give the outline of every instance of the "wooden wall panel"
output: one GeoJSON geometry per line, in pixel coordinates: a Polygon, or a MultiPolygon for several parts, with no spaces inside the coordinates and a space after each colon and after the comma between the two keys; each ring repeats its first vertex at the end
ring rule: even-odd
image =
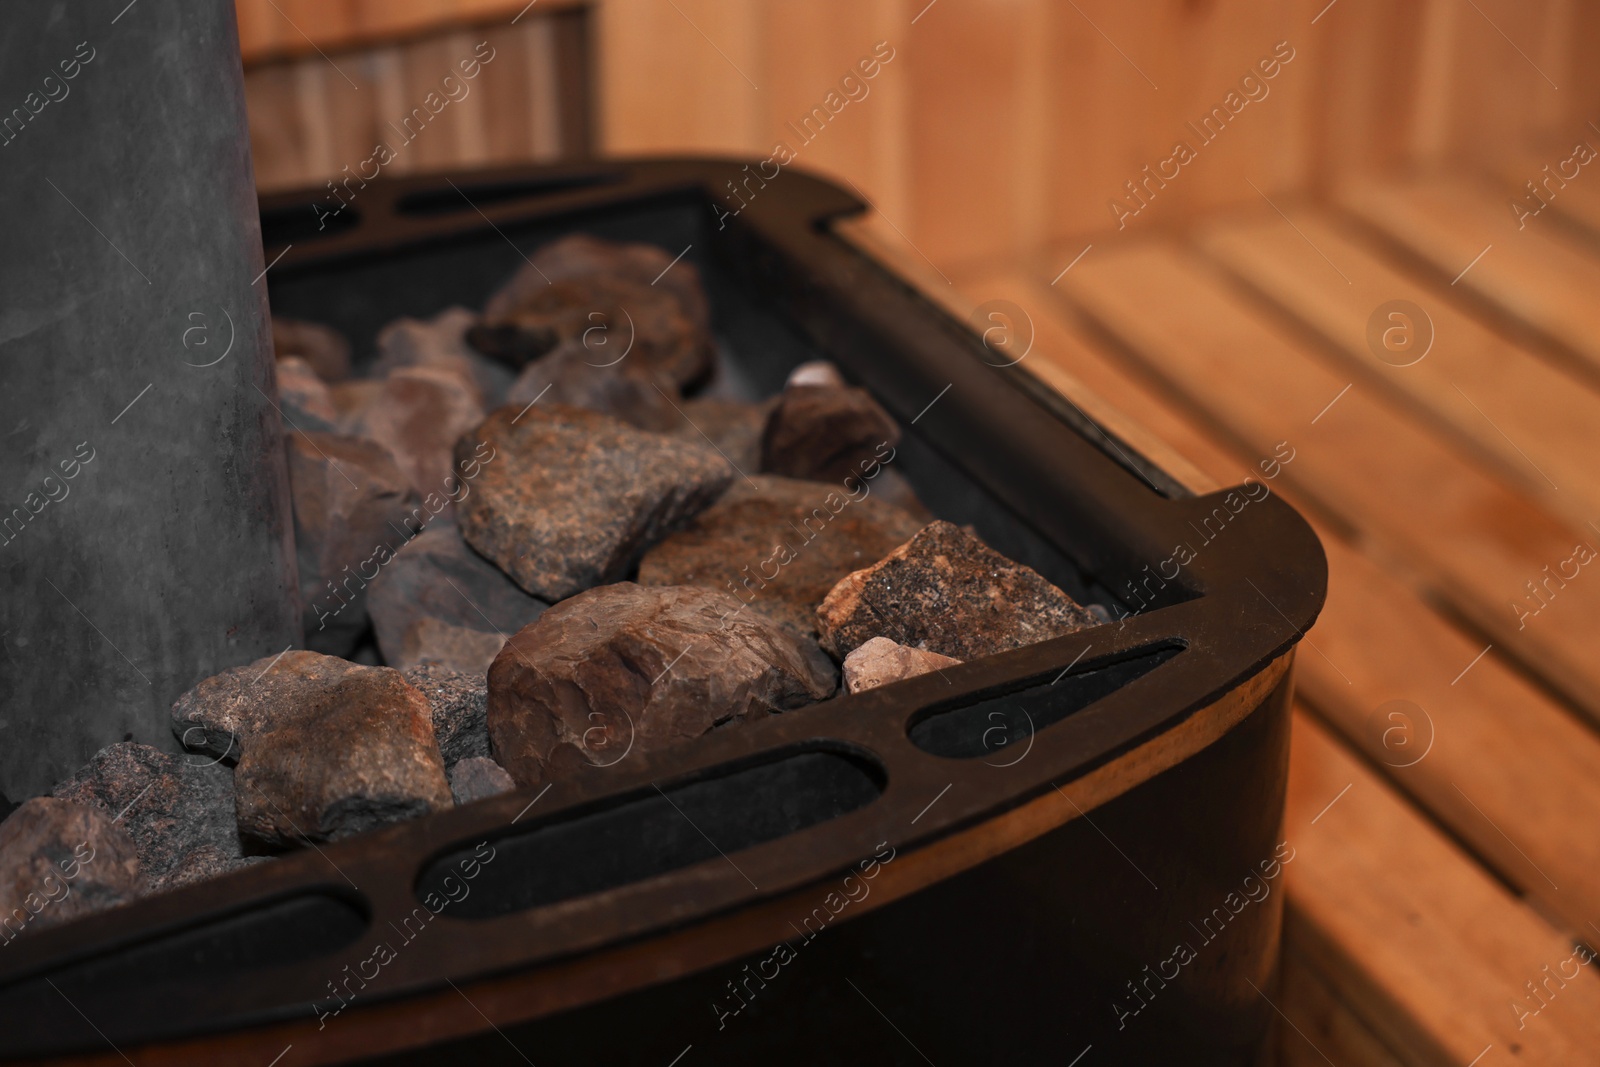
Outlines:
{"type": "Polygon", "coordinates": [[[945,270],[991,258],[1057,272],[1041,250],[1182,227],[1206,212],[1297,192],[1323,196],[1352,174],[1425,167],[1489,166],[1596,134],[1586,123],[1600,113],[1600,6],[1583,0],[1232,0],[814,0],[802,5],[731,0],[424,0],[237,0],[260,184],[267,188],[320,179],[371,152],[370,140],[419,101],[458,46],[489,38],[498,53],[470,97],[415,143],[393,169],[560,158],[595,148],[610,153],[714,153],[766,158],[780,139],[799,152],[794,165],[849,181],[879,209],[874,226],[945,270]],[[802,144],[787,125],[812,109],[879,40],[896,50],[865,98],[848,104],[811,142],[802,144]],[[1281,40],[1296,58],[1209,143],[1190,130],[1281,40]],[[1168,159],[1180,139],[1197,153],[1170,181],[1148,180],[1143,169],[1168,159]],[[1110,203],[1119,198],[1139,213],[1118,218],[1110,203]],[[591,53],[592,84],[580,67],[591,53]],[[1128,194],[1134,180],[1148,206],[1128,194]]]}
{"type": "MultiPolygon", "coordinates": [[[[245,78],[258,187],[266,191],[356,175],[381,141],[395,153],[383,171],[395,175],[446,167],[552,160],[577,153],[591,140],[589,130],[574,128],[572,97],[588,92],[581,78],[564,86],[563,25],[574,20],[570,6],[545,12],[540,5],[512,23],[520,8],[489,23],[452,23],[431,33],[352,50],[269,59],[248,65],[245,78]],[[471,80],[460,77],[460,63],[478,57],[480,45],[490,58],[471,80]],[[449,100],[435,115],[426,108],[430,92],[449,100]],[[420,107],[427,121],[405,122],[420,107]]],[[[312,24],[342,39],[358,32],[361,24],[331,8],[312,24]]],[[[296,10],[287,7],[273,16],[286,28],[290,20],[311,32],[296,10]]],[[[423,5],[410,12],[397,8],[387,14],[419,23],[423,5]]],[[[263,40],[265,31],[257,26],[250,31],[263,40]]]]}
{"type": "Polygon", "coordinates": [[[597,54],[601,148],[610,153],[689,151],[748,154],[760,144],[761,84],[765,71],[761,63],[760,35],[767,7],[736,0],[607,0],[597,6],[598,36],[603,43],[597,54]]]}
{"type": "Polygon", "coordinates": [[[858,3],[827,0],[815,4],[774,6],[767,11],[762,54],[763,79],[756,137],[749,150],[765,159],[780,142],[797,153],[792,165],[853,183],[883,214],[902,228],[910,225],[906,149],[911,116],[908,107],[910,81],[905,49],[913,11],[901,0],[864,0],[858,3]],[[839,92],[842,81],[856,71],[851,88],[860,98],[849,102],[819,131],[804,141],[802,118],[823,103],[829,91],[839,92]],[[894,49],[894,58],[871,79],[861,79],[856,65],[871,58],[879,41],[894,49]]]}

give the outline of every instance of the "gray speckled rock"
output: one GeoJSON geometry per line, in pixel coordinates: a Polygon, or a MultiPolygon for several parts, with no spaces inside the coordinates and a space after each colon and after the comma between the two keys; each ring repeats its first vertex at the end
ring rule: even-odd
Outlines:
{"type": "Polygon", "coordinates": [[[487,679],[485,673],[473,674],[455,671],[442,666],[425,664],[403,670],[405,679],[421,692],[429,703],[436,741],[446,766],[472,757],[488,757],[490,750],[487,723],[487,679]]]}
{"type": "Polygon", "coordinates": [[[475,389],[478,402],[488,409],[503,403],[514,376],[508,368],[483,356],[466,343],[465,333],[477,319],[476,313],[457,305],[444,310],[427,321],[406,317],[387,324],[377,335],[378,358],[369,372],[375,378],[381,378],[403,367],[427,366],[447,371],[475,389]]]}
{"type": "Polygon", "coordinates": [[[571,406],[604,413],[641,429],[664,432],[683,420],[673,405],[681,403],[677,385],[639,360],[627,359],[612,363],[618,356],[603,349],[593,351],[579,338],[560,342],[554,350],[525,366],[508,393],[507,402],[520,410],[530,404],[571,406]]]}
{"type": "Polygon", "coordinates": [[[875,637],[862,644],[845,657],[842,670],[845,688],[850,693],[856,693],[959,664],[959,660],[923,649],[907,647],[884,637],[875,637]]]}
{"type": "MultiPolygon", "coordinates": [[[[468,332],[468,341],[478,349],[519,368],[565,341],[588,339],[590,350],[599,350],[598,338],[605,337],[609,351],[628,350],[630,358],[665,376],[680,388],[703,376],[711,367],[709,309],[695,266],[654,245],[617,243],[575,234],[541,248],[486,304],[482,320],[468,332]]],[[[616,356],[609,355],[594,362],[611,362],[616,356]]]]}
{"type": "Polygon", "coordinates": [[[54,797],[100,808],[119,821],[135,843],[142,872],[153,882],[160,882],[198,850],[211,849],[226,860],[238,860],[243,856],[237,830],[232,769],[207,757],[169,755],[151,746],[122,741],[102,749],[72,777],[54,786],[54,797]]]}
{"type": "Polygon", "coordinates": [[[936,520],[877,564],[843,578],[829,593],[817,611],[823,647],[842,658],[874,637],[889,637],[898,643],[966,660],[1028,645],[1095,624],[1093,615],[1036,572],[997,553],[972,534],[947,522],[936,520]]]}
{"type": "Polygon", "coordinates": [[[796,384],[785,388],[765,427],[762,442],[762,471],[790,477],[837,483],[862,472],[865,464],[884,460],[901,435],[897,424],[864,389],[826,385],[796,384]]]}
{"type": "Polygon", "coordinates": [[[464,804],[498,795],[516,789],[516,784],[509,774],[495,761],[486,757],[471,757],[455,763],[449,770],[451,790],[456,804],[464,804]]]}
{"type": "Polygon", "coordinates": [[[388,665],[401,669],[422,665],[434,665],[457,671],[483,676],[506,640],[497,634],[453,625],[432,617],[423,617],[410,624],[405,631],[398,656],[388,661],[388,665]]]}
{"type": "Polygon", "coordinates": [[[756,610],[809,638],[815,635],[817,606],[842,577],[875,562],[917,533],[924,524],[914,516],[874,497],[872,482],[857,482],[854,496],[835,485],[763,475],[734,482],[722,498],[680,530],[665,538],[641,558],[638,579],[644,585],[697,585],[732,593],[756,610]]]}
{"type": "Polygon", "coordinates": [[[709,505],[735,477],[732,468],[713,449],[635,429],[609,417],[580,409],[540,405],[521,412],[511,405],[498,409],[456,445],[458,459],[478,452],[481,446],[492,448],[494,459],[484,465],[471,494],[458,504],[458,523],[466,541],[534,596],[553,601],[624,575],[641,551],[709,505]]]}
{"type": "Polygon", "coordinates": [[[235,775],[237,817],[240,834],[275,846],[347,836],[386,822],[412,817],[450,805],[448,785],[432,725],[432,710],[426,697],[393,669],[362,666],[312,652],[294,651],[229,670],[200,683],[173,704],[173,729],[188,747],[216,754],[231,752],[238,760],[235,775]]]}
{"type": "Polygon", "coordinates": [[[407,666],[417,658],[445,651],[447,630],[417,628],[426,620],[486,634],[493,639],[512,634],[536,619],[548,605],[525,592],[499,569],[468,547],[454,523],[436,520],[401,548],[368,587],[368,606],[379,647],[390,666],[407,666]],[[408,632],[417,646],[406,649],[408,632]]]}
{"type": "Polygon", "coordinates": [[[709,442],[743,474],[753,474],[761,469],[761,438],[768,419],[776,403],[776,398],[756,403],[712,397],[700,397],[680,402],[678,411],[673,411],[674,421],[664,429],[673,436],[696,443],[709,442]]]}
{"type": "Polygon", "coordinates": [[[249,739],[269,728],[276,718],[290,714],[308,696],[339,681],[352,671],[364,669],[346,660],[309,651],[291,650],[278,657],[270,657],[228,670],[204,680],[180,696],[172,708],[173,731],[185,748],[236,763],[249,739]]]}
{"type": "Polygon", "coordinates": [[[228,854],[225,850],[212,845],[202,845],[188,853],[151,887],[153,892],[163,892],[217,877],[248,866],[267,861],[270,857],[260,856],[236,856],[228,854]]]}
{"type": "Polygon", "coordinates": [[[453,447],[460,436],[482,421],[484,410],[478,389],[447,369],[425,365],[398,368],[387,376],[377,397],[355,417],[350,428],[355,435],[375,441],[387,449],[420,497],[452,498],[461,492],[460,477],[454,467],[453,447]]]}
{"type": "Polygon", "coordinates": [[[649,751],[693,739],[724,725],[789,710],[829,697],[836,687],[834,668],[817,646],[721,594],[694,587],[647,587],[625,582],[590,590],[555,606],[509,641],[489,671],[488,723],[494,757],[523,785],[535,785],[581,761],[608,766],[635,751],[649,751]]]}
{"type": "Polygon", "coordinates": [[[0,945],[27,931],[43,928],[127,902],[141,894],[145,886],[133,840],[114,819],[99,808],[41,796],[25,802],[0,825],[0,945]]]}
{"type": "Polygon", "coordinates": [[[337,434],[287,434],[287,447],[303,615],[308,645],[321,651],[344,654],[350,651],[366,624],[366,585],[379,571],[417,502],[409,481],[383,446],[371,441],[337,434]]]}

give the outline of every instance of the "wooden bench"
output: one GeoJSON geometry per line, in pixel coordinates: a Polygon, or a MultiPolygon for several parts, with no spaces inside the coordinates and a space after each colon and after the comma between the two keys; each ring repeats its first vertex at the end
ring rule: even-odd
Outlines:
{"type": "MultiPolygon", "coordinates": [[[[1289,205],[1285,216],[1267,210],[1213,217],[1188,234],[1093,250],[1056,281],[1006,265],[973,265],[946,282],[858,224],[851,236],[920,278],[926,292],[964,316],[981,300],[1009,299],[1031,317],[1035,344],[1024,365],[1199,491],[1239,481],[1285,440],[1296,454],[1273,485],[1315,522],[1328,550],[1330,602],[1299,652],[1297,718],[1285,836],[1299,852],[1288,881],[1281,1063],[1406,1064],[1583,1063],[1600,1056],[1600,977],[1582,962],[1600,937],[1600,842],[1589,828],[1600,807],[1600,741],[1591,722],[1600,688],[1600,581],[1552,583],[1546,607],[1521,619],[1511,605],[1579,543],[1600,544],[1584,516],[1600,516],[1590,459],[1600,441],[1600,393],[1562,334],[1586,309],[1521,303],[1489,280],[1467,293],[1438,267],[1455,261],[1404,208],[1392,208],[1393,232],[1345,207],[1289,205]],[[1390,300],[1411,300],[1433,319],[1434,348],[1406,368],[1379,360],[1367,343],[1368,318],[1390,300]]],[[[1574,196],[1571,213],[1537,220],[1592,270],[1600,264],[1574,196]]],[[[1476,217],[1491,219],[1506,199],[1486,183],[1476,188],[1476,217]]],[[[1411,196],[1410,184],[1364,188],[1361,204],[1411,196]]],[[[1082,242],[1058,253],[1063,264],[1081,252],[1082,242]]]]}

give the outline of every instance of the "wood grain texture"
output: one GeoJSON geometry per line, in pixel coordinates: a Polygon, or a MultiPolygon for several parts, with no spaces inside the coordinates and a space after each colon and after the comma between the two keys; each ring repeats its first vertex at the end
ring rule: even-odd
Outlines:
{"type": "Polygon", "coordinates": [[[607,0],[597,7],[599,112],[602,151],[615,154],[678,151],[750,154],[755,150],[761,130],[761,95],[760,33],[765,17],[765,8],[735,0],[607,0]]]}
{"type": "MultiPolygon", "coordinates": [[[[1554,966],[1571,956],[1570,943],[1547,920],[1511,895],[1412,806],[1417,802],[1567,929],[1583,929],[1596,904],[1592,858],[1579,859],[1559,875],[1548,865],[1562,861],[1583,829],[1572,821],[1598,801],[1592,794],[1600,752],[1595,737],[1492,652],[1453,688],[1452,678],[1481,648],[1380,568],[1322,530],[1330,559],[1330,601],[1297,660],[1303,696],[1372,762],[1360,763],[1307,714],[1297,716],[1287,838],[1299,848],[1290,889],[1289,959],[1281,1008],[1306,1037],[1287,1029],[1280,1037],[1285,1062],[1465,1064],[1492,1043],[1505,1055],[1514,1040],[1524,1062],[1561,1062],[1591,1041],[1583,1008],[1568,1004],[1560,1033],[1544,1033],[1560,1002],[1519,1028],[1510,1005],[1547,962],[1554,966]],[[1413,699],[1435,717],[1433,749],[1413,765],[1367,725],[1372,711],[1394,698],[1413,699]],[[1312,841],[1330,826],[1339,832],[1335,845],[1300,848],[1296,826],[1312,841]],[[1469,924],[1509,930],[1503,941],[1454,931],[1469,924]],[[1353,786],[1324,817],[1320,812],[1347,784],[1353,786]],[[1329,661],[1356,669],[1348,680],[1329,661]],[[1376,765],[1396,784],[1387,786],[1371,769],[1376,765]]],[[[1183,407],[1153,391],[1134,366],[1086,338],[1049,286],[999,271],[957,279],[972,294],[1013,299],[1035,317],[1037,352],[1114,404],[1131,411],[1218,482],[1234,482],[1250,470],[1252,452],[1226,448],[1183,407]]]]}
{"type": "MultiPolygon", "coordinates": [[[[1043,0],[820,0],[802,5],[758,5],[732,0],[544,0],[531,8],[515,0],[236,0],[258,124],[283,122],[273,81],[255,75],[285,61],[357,64],[359,55],[460,34],[543,26],[497,74],[516,67],[542,78],[554,44],[558,99],[556,136],[539,132],[530,151],[498,132],[486,149],[474,130],[502,131],[550,103],[545,87],[515,89],[502,79],[471,108],[483,116],[459,127],[450,156],[420,150],[428,165],[557,158],[595,147],[611,153],[719,153],[763,159],[879,40],[895,49],[896,59],[815,138],[800,146],[795,164],[850,183],[879,210],[875,225],[945,270],[998,255],[1033,264],[1057,244],[1112,242],[1182,227],[1207,213],[1297,193],[1324,194],[1354,179],[1405,167],[1495,166],[1532,145],[1581,136],[1600,109],[1600,69],[1587,57],[1600,33],[1600,10],[1576,0],[1424,0],[1400,6],[1381,0],[1286,0],[1168,0],[1140,5],[1094,0],[1065,5],[1043,0]],[[1280,44],[1295,57],[1261,85],[1241,84],[1280,44]],[[1158,174],[1180,140],[1196,153],[1169,181],[1158,174]],[[1198,126],[1220,106],[1228,121],[1214,138],[1198,126]],[[574,50],[593,50],[594,78],[573,68],[574,50]]],[[[327,178],[299,123],[257,135],[264,185],[327,178]],[[281,156],[286,141],[300,146],[292,159],[281,156]]]]}
{"type": "Polygon", "coordinates": [[[437,33],[351,51],[259,63],[245,73],[258,187],[264,190],[355,180],[364,169],[369,178],[375,147],[382,142],[395,153],[382,172],[393,175],[495,163],[550,161],[581,153],[589,144],[587,104],[566,99],[586,91],[582,57],[566,56],[572,13],[539,7],[518,21],[484,25],[456,21],[437,33]],[[476,78],[464,78],[461,64],[478,62],[476,78]]]}
{"type": "Polygon", "coordinates": [[[1317,210],[1291,210],[1291,220],[1269,212],[1217,223],[1203,233],[1200,245],[1247,285],[1322,342],[1337,364],[1382,390],[1411,401],[1416,412],[1580,527],[1600,511],[1600,474],[1591,457],[1600,452],[1600,388],[1545,361],[1536,350],[1506,339],[1453,299],[1448,286],[1417,279],[1399,269],[1336,217],[1317,210]],[[1409,338],[1431,337],[1425,350],[1413,339],[1414,351],[1391,353],[1387,363],[1373,351],[1369,325],[1380,308],[1402,299],[1422,309],[1425,319],[1378,317],[1383,329],[1405,329],[1409,338]]]}
{"type": "Polygon", "coordinates": [[[1497,194],[1494,186],[1466,178],[1442,177],[1403,182],[1366,180],[1349,184],[1340,193],[1340,203],[1411,255],[1432,274],[1476,298],[1482,308],[1529,334],[1595,380],[1600,380],[1600,308],[1592,298],[1600,288],[1600,262],[1565,237],[1559,228],[1520,223],[1507,196],[1497,194]]]}
{"type": "Polygon", "coordinates": [[[1286,938],[1281,968],[1279,1001],[1285,1023],[1278,1032],[1278,1067],[1325,1067],[1330,1061],[1342,1067],[1405,1067],[1405,1062],[1377,1036],[1321,973],[1298,950],[1298,946],[1286,938]]]}
{"type": "Polygon", "coordinates": [[[1315,723],[1301,717],[1294,731],[1285,837],[1297,850],[1285,868],[1288,896],[1285,925],[1302,952],[1383,1041],[1410,1064],[1462,1065],[1493,1048],[1523,1064],[1585,1063],[1600,1046],[1600,980],[1591,967],[1574,961],[1574,943],[1513,897],[1315,723]],[[1562,971],[1566,979],[1537,1000],[1527,986],[1562,971]]]}
{"type": "Polygon", "coordinates": [[[1195,255],[1166,241],[1089,256],[1059,283],[1105,332],[1163,384],[1205,415],[1216,431],[1265,456],[1282,440],[1295,445],[1299,458],[1283,477],[1334,526],[1353,529],[1425,577],[1432,592],[1492,635],[1496,645],[1515,651],[1577,705],[1600,717],[1600,669],[1591,653],[1600,637],[1600,583],[1562,582],[1559,590],[1518,609],[1530,583],[1546,581],[1545,567],[1557,568],[1595,535],[1548,514],[1533,498],[1470,462],[1458,449],[1434,436],[1367,384],[1335,372],[1300,342],[1262,321],[1257,309],[1195,255]]]}
{"type": "MultiPolygon", "coordinates": [[[[1317,524],[1329,560],[1329,599],[1296,663],[1300,696],[1404,792],[1538,907],[1570,931],[1580,932],[1600,909],[1600,844],[1589,848],[1582,813],[1600,809],[1600,738],[1495,650],[1488,653],[1458,678],[1484,644],[1428,605],[1409,583],[1386,570],[1328,527],[1317,524]],[[1422,713],[1415,723],[1376,714],[1393,700],[1408,700],[1422,713]]],[[[1154,391],[1134,367],[1084,336],[1057,295],[1016,273],[1002,270],[957,278],[964,291],[1009,299],[1028,309],[1035,323],[1037,356],[1024,365],[1084,403],[1114,407],[1110,428],[1130,421],[1120,412],[1137,412],[1139,424],[1188,461],[1176,468],[1164,455],[1155,458],[1181,477],[1190,462],[1202,472],[1197,489],[1238,482],[1248,474],[1260,476],[1251,453],[1227,446],[1198,422],[1192,411],[1154,391]]],[[[1294,486],[1273,484],[1292,503],[1303,507],[1294,486]]],[[[1138,448],[1141,439],[1121,434],[1138,448]]]]}

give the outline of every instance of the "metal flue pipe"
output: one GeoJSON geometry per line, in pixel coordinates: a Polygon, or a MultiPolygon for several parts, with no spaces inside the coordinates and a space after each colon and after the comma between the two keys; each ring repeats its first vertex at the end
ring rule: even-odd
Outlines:
{"type": "Polygon", "coordinates": [[[287,476],[274,392],[269,323],[234,10],[231,0],[197,0],[179,5],[123,0],[77,4],[24,0],[7,5],[0,46],[0,457],[0,790],[14,800],[41,793],[104,745],[127,738],[176,750],[167,711],[180,692],[211,673],[285,649],[300,637],[287,476]]]}

